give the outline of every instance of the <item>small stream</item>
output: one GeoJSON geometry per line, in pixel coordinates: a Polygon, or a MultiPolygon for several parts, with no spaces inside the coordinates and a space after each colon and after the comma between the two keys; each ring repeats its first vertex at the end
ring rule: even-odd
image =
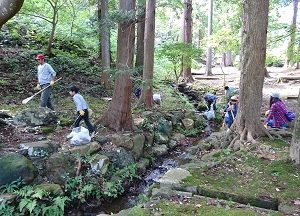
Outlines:
{"type": "MultiPolygon", "coordinates": [[[[99,209],[97,214],[83,214],[89,216],[93,216],[102,213],[110,214],[113,213],[117,213],[122,210],[130,208],[134,206],[138,203],[141,196],[147,194],[151,185],[155,183],[169,170],[180,166],[190,162],[190,155],[186,152],[186,148],[192,145],[193,141],[201,139],[210,135],[214,131],[218,130],[215,126],[213,121],[208,122],[203,132],[202,137],[194,138],[187,138],[189,141],[185,145],[181,145],[177,147],[168,154],[157,160],[153,166],[144,173],[141,177],[141,179],[132,186],[129,189],[125,194],[111,202],[107,202],[103,203],[99,209]]],[[[187,92],[180,89],[178,90],[183,94],[195,105],[197,100],[197,98],[190,96],[189,91],[187,92]]],[[[195,115],[202,115],[197,110],[195,115]]]]}
{"type": "Polygon", "coordinates": [[[130,187],[129,191],[122,196],[114,200],[110,203],[104,203],[100,208],[100,213],[104,213],[108,214],[113,213],[117,213],[124,209],[130,208],[137,204],[139,200],[139,196],[143,194],[147,194],[151,185],[155,183],[169,170],[173,168],[179,167],[179,166],[189,162],[190,161],[188,153],[184,152],[187,146],[191,145],[191,143],[188,145],[178,147],[169,154],[157,161],[153,167],[148,170],[141,176],[141,180],[137,182],[131,187],[130,187]]]}

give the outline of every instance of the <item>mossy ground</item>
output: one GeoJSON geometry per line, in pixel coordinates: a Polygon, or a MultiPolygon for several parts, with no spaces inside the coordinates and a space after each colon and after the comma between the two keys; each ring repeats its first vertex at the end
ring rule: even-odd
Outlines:
{"type": "Polygon", "coordinates": [[[212,159],[222,161],[215,168],[193,169],[190,170],[192,175],[185,180],[185,184],[196,186],[200,189],[203,190],[222,192],[239,196],[244,197],[250,200],[256,198],[267,197],[271,199],[278,199],[279,203],[290,203],[300,197],[300,193],[299,189],[300,185],[300,170],[288,160],[288,143],[282,140],[273,140],[263,139],[256,147],[241,151],[237,154],[233,154],[233,152],[226,150],[216,155],[212,159]]]}
{"type": "Polygon", "coordinates": [[[153,207],[144,208],[137,206],[127,211],[127,215],[137,216],[135,215],[144,216],[153,215],[176,216],[190,216],[194,215],[221,216],[256,216],[261,215],[278,216],[283,214],[274,211],[256,208],[244,205],[241,205],[233,202],[221,200],[217,200],[208,198],[201,197],[177,200],[176,199],[170,200],[161,200],[155,204],[151,205],[153,207]]]}

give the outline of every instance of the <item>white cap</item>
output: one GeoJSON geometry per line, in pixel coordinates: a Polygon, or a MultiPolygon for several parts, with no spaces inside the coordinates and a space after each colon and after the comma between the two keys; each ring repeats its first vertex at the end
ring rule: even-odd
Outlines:
{"type": "Polygon", "coordinates": [[[233,96],[229,99],[234,100],[238,100],[238,97],[234,95],[235,96],[233,96]]]}
{"type": "Polygon", "coordinates": [[[271,96],[275,98],[280,98],[280,94],[277,92],[273,92],[272,91],[271,96]]]}

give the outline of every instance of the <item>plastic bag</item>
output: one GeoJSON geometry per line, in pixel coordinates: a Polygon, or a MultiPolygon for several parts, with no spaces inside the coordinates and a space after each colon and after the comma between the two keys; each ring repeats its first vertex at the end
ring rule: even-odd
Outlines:
{"type": "Polygon", "coordinates": [[[212,105],[211,104],[210,110],[205,112],[204,113],[205,117],[206,115],[207,120],[211,120],[215,119],[215,113],[212,105]]]}
{"type": "Polygon", "coordinates": [[[290,122],[294,120],[295,118],[295,113],[293,112],[287,112],[285,115],[288,121],[290,122]]]}
{"type": "Polygon", "coordinates": [[[161,103],[162,99],[160,94],[153,94],[153,99],[154,103],[158,104],[159,106],[161,103]]]}
{"type": "Polygon", "coordinates": [[[87,129],[83,127],[77,127],[72,130],[71,134],[68,135],[68,137],[72,137],[70,141],[70,144],[73,145],[83,145],[89,143],[91,141],[91,137],[90,137],[88,129],[87,129]]]}

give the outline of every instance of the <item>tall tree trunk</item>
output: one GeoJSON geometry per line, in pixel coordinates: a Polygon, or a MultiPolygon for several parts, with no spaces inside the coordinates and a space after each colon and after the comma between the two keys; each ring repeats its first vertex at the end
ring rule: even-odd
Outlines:
{"type": "Polygon", "coordinates": [[[240,136],[238,141],[245,141],[254,142],[255,137],[265,131],[263,125],[260,120],[260,110],[262,102],[262,92],[265,73],[266,45],[268,17],[269,0],[244,0],[243,3],[242,30],[241,57],[241,71],[239,103],[237,118],[234,124],[236,130],[240,136]]]}
{"type": "Polygon", "coordinates": [[[52,6],[53,10],[53,15],[51,24],[52,26],[51,32],[48,40],[48,44],[46,52],[46,54],[51,55],[52,53],[52,46],[54,38],[56,27],[58,20],[58,14],[57,5],[58,1],[55,1],[55,4],[52,6]]]}
{"type": "MultiPolygon", "coordinates": [[[[296,66],[296,69],[299,69],[299,65],[300,59],[298,58],[296,66]]],[[[298,42],[298,51],[296,52],[300,53],[300,39],[298,42]]]]}
{"type": "Polygon", "coordinates": [[[233,60],[232,53],[231,51],[227,51],[223,53],[222,58],[222,63],[224,67],[233,66],[233,60]]]}
{"type": "Polygon", "coordinates": [[[138,70],[139,73],[142,77],[143,72],[144,54],[144,46],[145,28],[145,5],[146,4],[142,3],[139,5],[139,9],[140,15],[138,16],[137,31],[137,44],[136,59],[135,66],[138,70]]]}
{"type": "MultiPolygon", "coordinates": [[[[132,130],[133,126],[131,110],[131,99],[132,83],[129,70],[131,70],[133,66],[134,43],[135,31],[134,16],[130,20],[122,21],[118,26],[118,33],[117,56],[117,68],[119,71],[117,78],[116,78],[113,96],[112,100],[108,109],[105,113],[100,121],[103,125],[113,129],[117,131],[128,131],[132,130]]],[[[119,0],[119,7],[121,11],[125,14],[135,11],[135,0],[119,0]]]]}
{"type": "Polygon", "coordinates": [[[98,0],[97,5],[97,15],[98,27],[97,31],[98,30],[97,34],[98,36],[98,58],[100,61],[101,57],[102,48],[101,45],[101,41],[102,35],[101,37],[102,25],[102,21],[101,10],[102,0],[98,0]]]}
{"type": "Polygon", "coordinates": [[[103,70],[101,82],[105,89],[109,89],[109,79],[110,59],[110,30],[108,20],[108,0],[101,0],[101,48],[102,66],[103,70]]]}
{"type": "Polygon", "coordinates": [[[0,29],[2,28],[3,24],[4,24],[16,14],[21,8],[23,4],[24,0],[4,0],[0,1],[0,29]]]}
{"type": "Polygon", "coordinates": [[[294,54],[295,41],[296,33],[297,15],[298,9],[298,0],[293,0],[293,18],[292,23],[290,29],[291,33],[290,40],[288,44],[287,53],[287,57],[286,66],[288,67],[293,65],[294,64],[293,60],[294,54]]]}
{"type": "MultiPolygon", "coordinates": [[[[183,40],[185,44],[191,45],[192,43],[192,0],[185,0],[184,3],[185,6],[184,11],[184,21],[183,36],[183,40]]],[[[184,56],[183,59],[183,72],[182,72],[184,80],[190,82],[194,81],[191,71],[191,56],[184,56]]]]}
{"type": "MultiPolygon", "coordinates": [[[[205,71],[206,76],[211,76],[212,74],[212,48],[210,47],[208,47],[207,54],[206,69],[206,73],[205,71]]],[[[212,34],[212,26],[213,10],[213,0],[209,0],[209,4],[208,17],[208,36],[209,38],[212,34]]]]}
{"type": "Polygon", "coordinates": [[[154,56],[154,50],[155,28],[155,8],[156,0],[147,0],[146,5],[146,12],[145,31],[144,52],[144,63],[143,80],[142,97],[141,97],[144,104],[146,108],[151,108],[153,105],[153,78],[154,56]]]}
{"type": "Polygon", "coordinates": [[[299,165],[300,163],[300,93],[299,91],[298,102],[298,109],[297,116],[294,127],[293,136],[290,149],[290,155],[291,159],[295,162],[295,164],[299,165]]]}
{"type": "Polygon", "coordinates": [[[203,33],[201,28],[199,28],[198,33],[199,34],[198,37],[198,44],[197,45],[199,50],[201,47],[201,42],[203,38],[203,33]]]}

